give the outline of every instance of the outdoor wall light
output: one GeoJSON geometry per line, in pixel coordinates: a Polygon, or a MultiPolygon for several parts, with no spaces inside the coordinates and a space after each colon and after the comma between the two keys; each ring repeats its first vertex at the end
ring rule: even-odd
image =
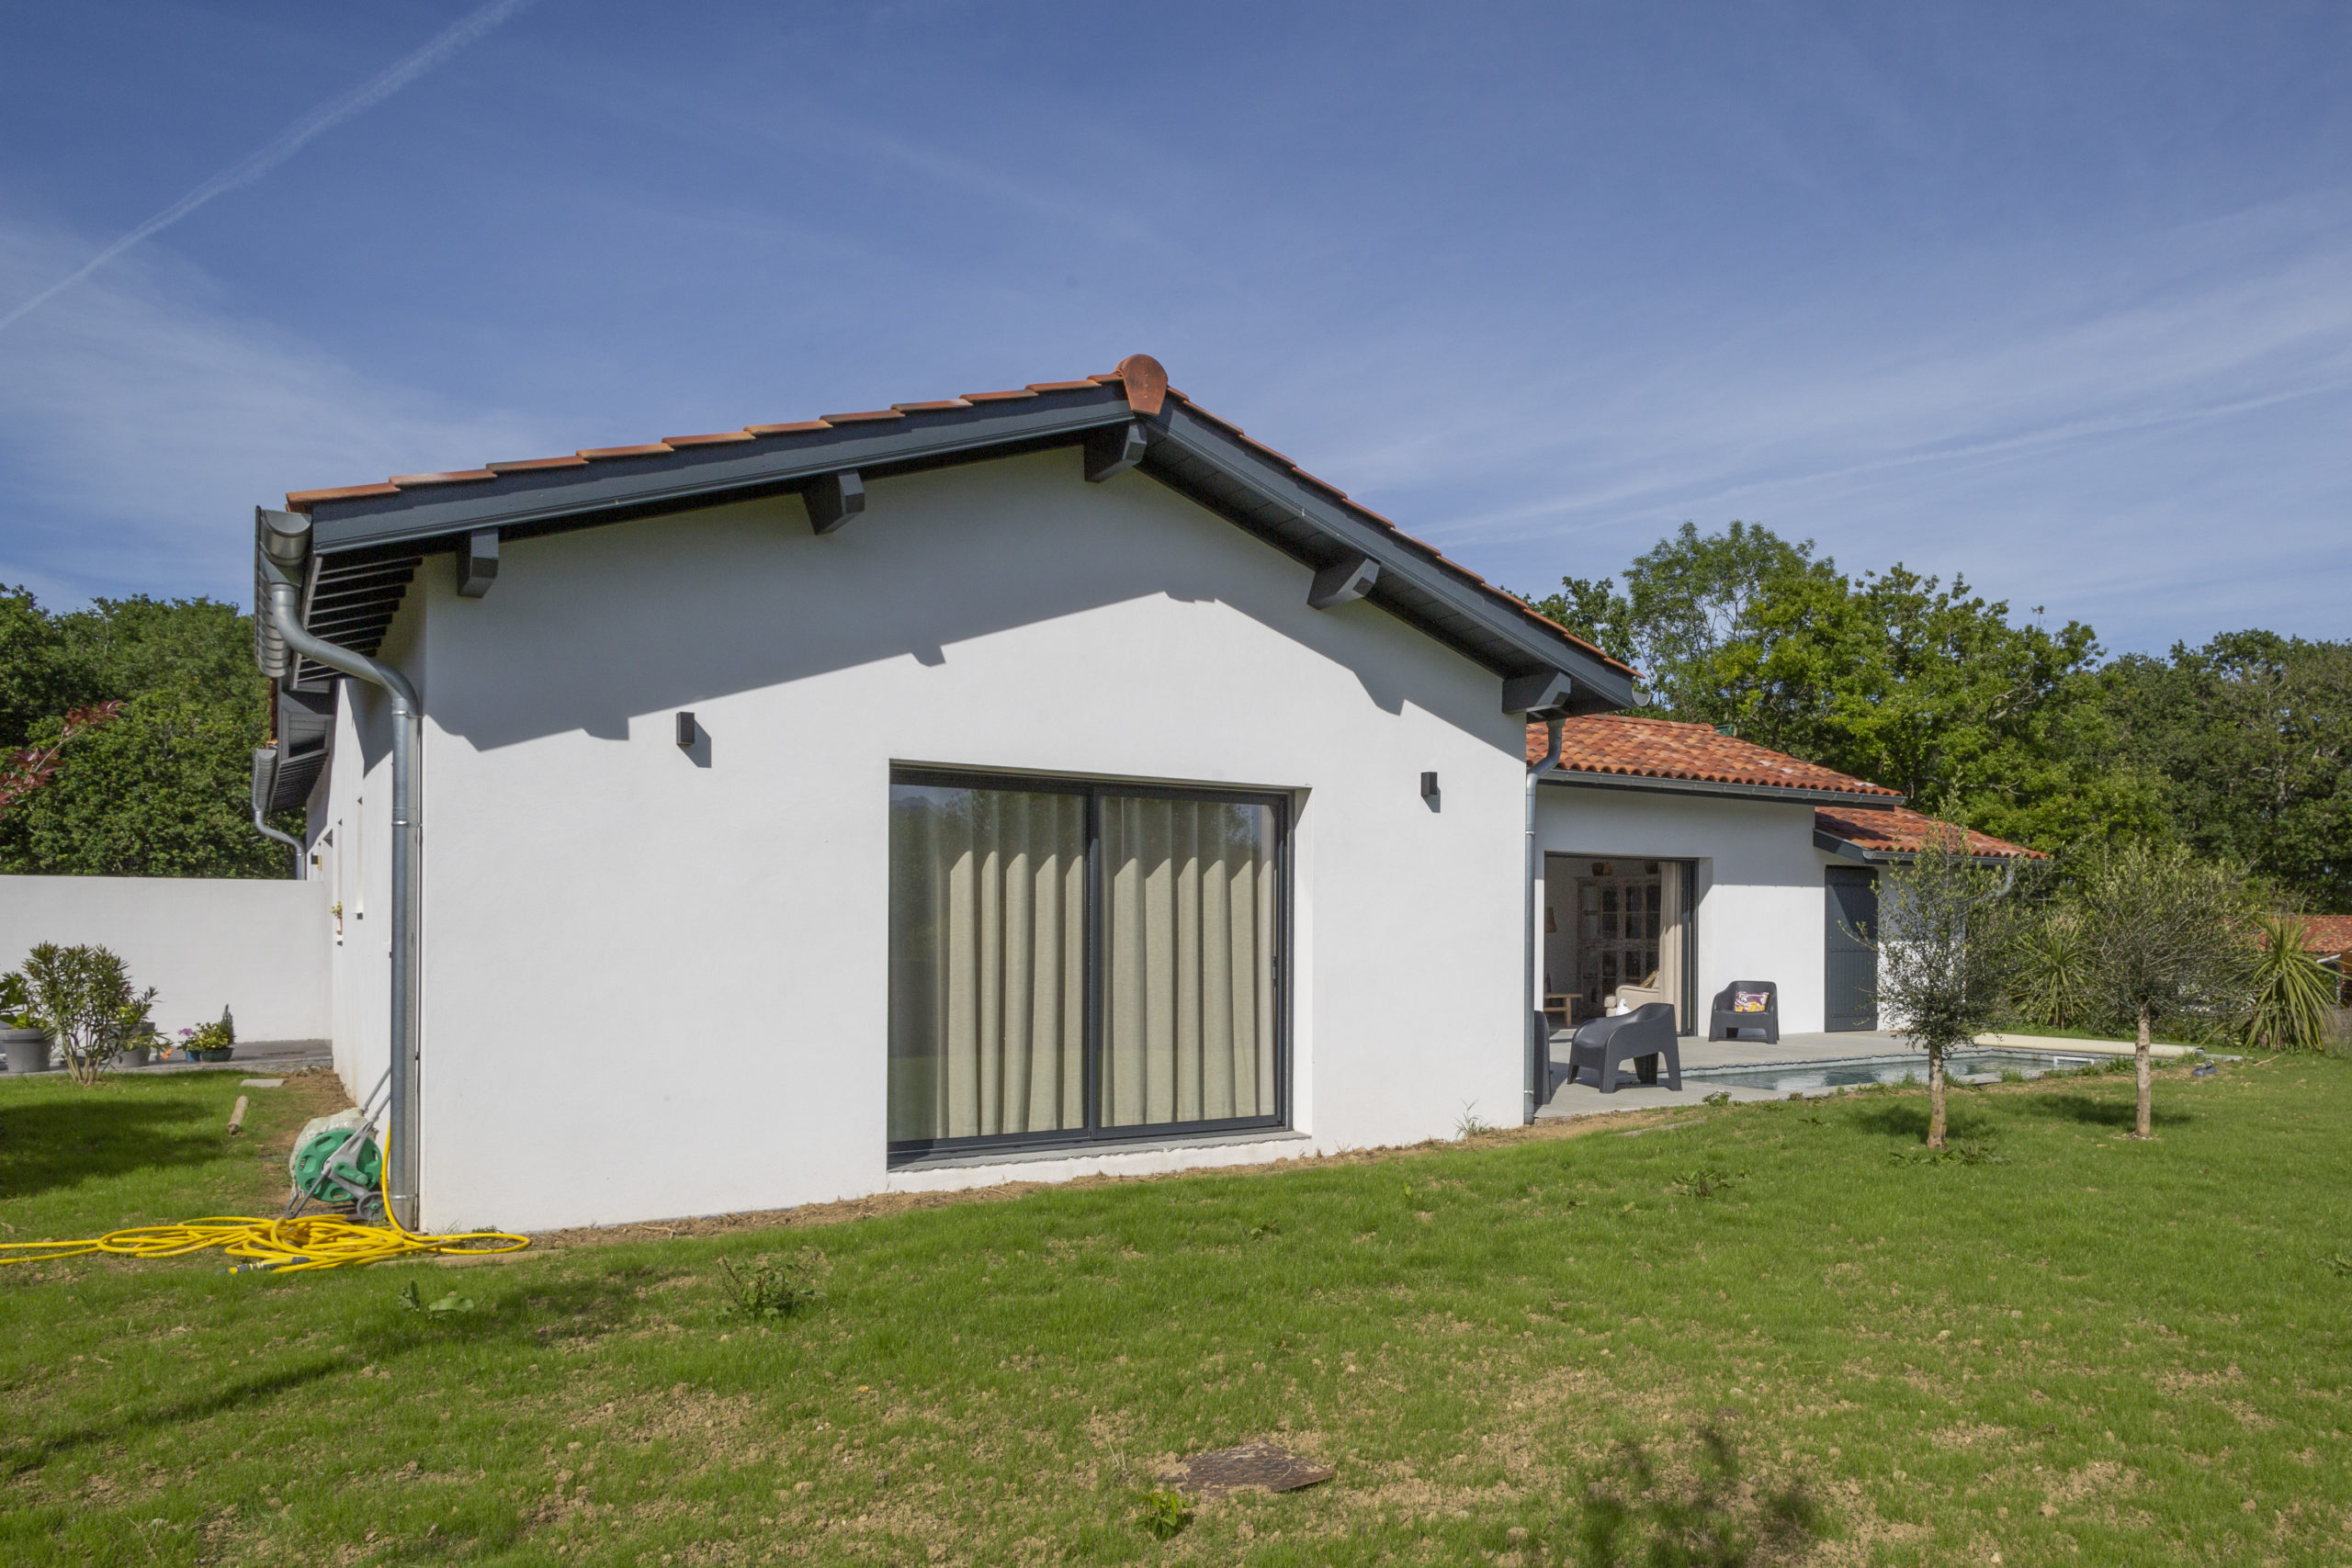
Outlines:
{"type": "Polygon", "coordinates": [[[1419,791],[1421,796],[1425,801],[1435,802],[1440,795],[1439,774],[1433,771],[1426,771],[1421,773],[1419,791]]]}
{"type": "Polygon", "coordinates": [[[698,735],[695,714],[690,711],[679,711],[675,716],[675,743],[682,749],[690,749],[695,744],[698,735]]]}

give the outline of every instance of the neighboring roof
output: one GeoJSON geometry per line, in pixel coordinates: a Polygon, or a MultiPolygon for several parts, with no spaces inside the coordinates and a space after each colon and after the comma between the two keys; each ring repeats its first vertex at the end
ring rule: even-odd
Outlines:
{"type": "MultiPolygon", "coordinates": [[[[1953,825],[1904,807],[1861,812],[1826,807],[1815,809],[1815,845],[1832,853],[1872,861],[1906,859],[1931,846],[1953,830],[1953,825]]],[[[1965,832],[1968,853],[1982,860],[2044,859],[2041,852],[1970,829],[1965,832]]]]}
{"type": "MultiPolygon", "coordinates": [[[[1545,680],[1566,677],[1572,711],[1605,710],[1631,702],[1633,671],[1481,578],[1169,388],[1159,362],[1138,354],[1102,376],[646,443],[288,494],[287,505],[311,517],[312,558],[303,618],[311,632],[365,654],[376,651],[424,556],[462,550],[482,530],[511,539],[763,496],[811,491],[849,475],[865,483],[880,477],[1051,447],[1088,446],[1090,468],[1133,466],[1309,566],[1347,579],[1332,601],[1362,596],[1504,677],[1532,681],[1521,693],[1543,693],[1545,680]],[[1378,569],[1366,588],[1360,562],[1378,569]]],[[[327,678],[327,672],[296,659],[287,672],[293,684],[327,678]]],[[[265,667],[283,657],[264,643],[265,667]]]]}
{"type": "Polygon", "coordinates": [[[2330,955],[2352,952],[2352,915],[2320,915],[2302,917],[2306,925],[2304,945],[2306,951],[2316,954],[2330,955]]]}
{"type": "MultiPolygon", "coordinates": [[[[1724,734],[1708,725],[1621,715],[1598,714],[1567,717],[1563,723],[1560,768],[1546,782],[1790,800],[1849,799],[1866,807],[1900,805],[1902,793],[1724,734]]],[[[1548,741],[1544,724],[1532,721],[1527,730],[1527,757],[1531,764],[1543,759],[1548,741]]]]}

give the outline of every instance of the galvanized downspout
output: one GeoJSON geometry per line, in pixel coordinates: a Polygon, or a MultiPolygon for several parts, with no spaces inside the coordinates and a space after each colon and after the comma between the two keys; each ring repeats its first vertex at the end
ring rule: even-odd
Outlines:
{"type": "Polygon", "coordinates": [[[263,512],[259,529],[268,614],[273,630],[289,652],[383,689],[390,696],[392,711],[391,886],[390,1033],[390,1037],[388,1181],[392,1216],[404,1227],[417,1225],[418,1165],[417,1095],[418,1009],[416,920],[419,821],[416,784],[421,746],[421,703],[413,686],[400,671],[312,635],[301,623],[300,577],[310,555],[309,520],[296,513],[263,512]]]}
{"type": "Polygon", "coordinates": [[[1543,716],[1547,736],[1545,756],[1529,769],[1525,787],[1526,860],[1525,872],[1525,982],[1522,999],[1527,1010],[1523,1123],[1532,1124],[1543,1101],[1543,1089],[1548,1082],[1550,1032],[1539,988],[1540,934],[1535,889],[1542,870],[1536,833],[1536,803],[1540,780],[1559,766],[1562,740],[1563,716],[1555,712],[1543,716]]]}

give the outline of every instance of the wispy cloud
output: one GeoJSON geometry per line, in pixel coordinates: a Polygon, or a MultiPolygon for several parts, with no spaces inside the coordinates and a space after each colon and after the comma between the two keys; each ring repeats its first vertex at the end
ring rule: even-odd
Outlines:
{"type": "Polygon", "coordinates": [[[511,17],[532,0],[491,0],[368,81],[312,109],[267,143],[214,175],[176,201],[97,252],[74,270],[0,316],[0,333],[148,239],[168,228],[221,195],[258,180],[321,134],[380,102],[511,17]]]}
{"type": "MultiPolygon", "coordinates": [[[[170,254],[157,251],[108,271],[21,330],[0,388],[0,581],[26,581],[49,599],[70,604],[90,594],[168,591],[243,597],[252,506],[293,486],[355,482],[397,472],[577,446],[548,420],[472,406],[368,375],[298,336],[194,302],[215,295],[209,280],[170,254]]],[[[49,271],[76,245],[73,237],[0,222],[0,287],[49,271]]]]}

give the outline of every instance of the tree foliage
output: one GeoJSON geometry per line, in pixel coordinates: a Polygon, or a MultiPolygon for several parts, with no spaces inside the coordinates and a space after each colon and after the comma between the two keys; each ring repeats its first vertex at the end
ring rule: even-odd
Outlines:
{"type": "Polygon", "coordinates": [[[2183,845],[2099,845],[2076,864],[2064,901],[2078,920],[2088,987],[2109,1017],[2130,1021],[2135,1030],[2138,1098],[2135,1136],[2152,1135],[2151,1040],[2154,1028],[2170,1023],[2206,1033],[2244,1009],[2254,951],[2248,937],[2253,912],[2243,883],[2224,867],[2199,859],[2183,845]]]}
{"type": "Polygon", "coordinates": [[[1900,565],[1850,576],[1807,542],[1790,543],[1758,525],[1736,522],[1711,535],[1688,523],[1634,560],[1618,588],[1605,579],[1566,578],[1535,606],[1644,672],[1650,714],[1713,725],[1749,740],[1900,789],[1921,809],[2049,852],[2083,840],[2185,842],[2207,857],[2252,867],[2286,900],[2352,911],[2352,647],[2245,631],[2159,660],[2132,655],[2107,661],[2092,628],[2077,621],[2050,626],[2037,608],[2018,616],[2008,604],[1900,565]]]}
{"type": "Polygon", "coordinates": [[[0,807],[0,872],[62,874],[282,876],[288,871],[285,852],[253,831],[249,814],[250,751],[268,736],[268,684],[252,666],[252,622],[234,606],[202,598],[97,600],[86,610],[52,615],[27,591],[0,586],[0,754],[40,759],[43,782],[0,807]],[[84,710],[110,711],[119,705],[110,722],[75,733],[68,715],[84,710]]]}
{"type": "Polygon", "coordinates": [[[1946,1145],[1945,1062],[1947,1053],[1967,1046],[2008,1011],[2017,922],[2013,872],[1980,866],[1968,852],[1964,832],[1955,827],[1939,842],[1882,871],[1879,931],[1855,933],[1878,953],[1877,1005],[1895,1032],[1928,1054],[1930,1115],[1926,1145],[1935,1150],[1946,1145]]]}

